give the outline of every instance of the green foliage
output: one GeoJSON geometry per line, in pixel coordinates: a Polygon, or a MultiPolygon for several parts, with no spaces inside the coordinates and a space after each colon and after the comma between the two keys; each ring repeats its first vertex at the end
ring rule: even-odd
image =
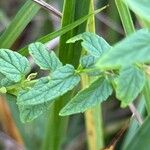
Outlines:
{"type": "Polygon", "coordinates": [[[59,68],[51,74],[49,81],[45,82],[41,82],[41,80],[38,81],[32,89],[27,92],[20,93],[18,97],[17,103],[20,105],[35,105],[47,102],[59,97],[60,96],[64,94],[68,91],[72,89],[79,83],[80,79],[79,75],[75,73],[74,67],[70,65],[66,65],[64,66],[59,68]]]}
{"type": "Polygon", "coordinates": [[[26,77],[24,76],[27,75],[29,73],[30,69],[29,63],[27,59],[23,56],[22,56],[16,52],[13,52],[7,49],[0,49],[0,73],[1,73],[7,77],[7,79],[12,80],[10,81],[18,82],[22,79],[26,77]]]}
{"type": "Polygon", "coordinates": [[[57,57],[53,51],[49,52],[48,51],[45,46],[41,43],[37,42],[38,43],[34,43],[30,45],[29,46],[29,52],[31,56],[32,56],[35,61],[35,63],[39,65],[41,69],[54,71],[58,68],[62,66],[62,64],[57,57]]]}
{"type": "Polygon", "coordinates": [[[0,74],[0,87],[1,87],[5,86],[3,87],[8,86],[14,84],[14,81],[12,81],[6,77],[6,76],[1,73],[0,74]]]}
{"type": "Polygon", "coordinates": [[[36,118],[40,115],[47,111],[49,108],[52,102],[50,101],[51,102],[46,102],[41,104],[33,105],[19,105],[20,117],[20,118],[23,123],[32,121],[32,120],[36,118]]]}
{"type": "Polygon", "coordinates": [[[86,33],[81,34],[74,37],[68,40],[67,43],[73,43],[79,40],[83,40],[82,44],[81,42],[82,47],[86,50],[92,55],[96,57],[97,57],[101,56],[104,52],[105,51],[109,49],[110,49],[110,47],[108,43],[101,37],[100,37],[97,35],[96,35],[93,33],[86,32],[86,33]]]}
{"type": "MultiPolygon", "coordinates": [[[[85,16],[84,16],[77,20],[72,23],[69,24],[56,31],[53,32],[45,36],[44,36],[37,40],[39,42],[45,43],[59,36],[65,35],[64,34],[78,26],[83,23],[90,17],[95,14],[99,13],[100,12],[106,8],[106,6],[102,7],[102,8],[95,11],[85,16]]],[[[28,50],[27,46],[19,50],[19,53],[25,56],[26,55],[28,55],[28,50]]]]}
{"type": "Polygon", "coordinates": [[[149,63],[150,61],[149,49],[150,49],[150,31],[146,29],[142,29],[134,33],[123,40],[110,49],[109,52],[105,53],[99,60],[97,64],[98,67],[103,69],[110,68],[108,69],[118,68],[122,66],[125,66],[138,63],[149,63]]]}
{"type": "Polygon", "coordinates": [[[0,51],[1,73],[1,93],[5,91],[11,91],[11,94],[17,95],[17,103],[19,107],[21,120],[25,123],[34,119],[44,112],[49,109],[51,103],[59,97],[71,90],[79,83],[80,79],[80,75],[84,74],[91,75],[96,75],[97,79],[89,85],[86,89],[79,91],[79,93],[73,97],[71,101],[61,110],[60,115],[67,115],[82,112],[105,101],[112,94],[113,90],[111,84],[114,85],[114,89],[116,92],[116,97],[121,100],[122,106],[128,106],[138,95],[142,90],[145,84],[145,74],[142,68],[144,62],[148,62],[149,58],[149,38],[150,34],[148,30],[140,30],[125,39],[113,47],[111,48],[107,42],[101,37],[92,33],[87,32],[76,36],[69,40],[69,42],[74,42],[81,39],[83,40],[82,45],[86,52],[80,59],[80,63],[78,68],[76,69],[70,64],[63,65],[57,57],[53,51],[48,52],[47,48],[43,44],[38,42],[33,44],[29,45],[29,52],[33,58],[35,62],[39,65],[41,69],[48,70],[51,72],[47,77],[43,77],[35,80],[31,77],[36,75],[32,73],[25,79],[26,74],[30,72],[30,66],[28,60],[24,57],[17,53],[9,50],[5,50],[0,51]],[[101,70],[97,68],[106,67],[110,65],[109,70],[101,70]],[[112,71],[118,64],[121,68],[114,72],[112,71]],[[136,66],[132,66],[133,63],[137,63],[140,68],[136,66]],[[7,70],[6,65],[10,67],[7,70]],[[13,86],[12,82],[16,82],[13,86]],[[116,77],[114,83],[114,77],[116,77]],[[138,53],[136,52],[138,49],[138,53]]]}
{"type": "Polygon", "coordinates": [[[63,116],[78,113],[83,112],[89,108],[93,107],[94,106],[98,105],[102,102],[106,100],[112,93],[112,88],[108,80],[103,77],[100,77],[100,78],[94,81],[88,88],[84,89],[77,94],[60,112],[60,115],[63,116]]]}
{"type": "Polygon", "coordinates": [[[150,9],[150,4],[149,0],[135,0],[137,1],[133,0],[124,0],[125,3],[128,4],[128,5],[136,14],[144,19],[149,20],[150,20],[150,16],[149,13],[150,15],[150,11],[149,7],[150,9]]]}
{"type": "Polygon", "coordinates": [[[87,55],[86,55],[82,57],[81,56],[80,63],[83,69],[84,68],[88,68],[94,65],[95,63],[97,58],[94,56],[89,54],[87,55]]]}
{"type": "Polygon", "coordinates": [[[129,67],[122,68],[120,72],[120,74],[116,80],[116,97],[120,100],[122,101],[122,106],[126,106],[132,102],[138,95],[142,90],[144,86],[145,76],[143,72],[143,71],[136,67],[132,66],[127,66],[129,67]]]}

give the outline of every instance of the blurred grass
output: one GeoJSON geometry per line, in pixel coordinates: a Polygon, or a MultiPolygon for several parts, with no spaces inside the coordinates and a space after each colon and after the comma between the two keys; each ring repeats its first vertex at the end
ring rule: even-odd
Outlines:
{"type": "MultiPolygon", "coordinates": [[[[59,27],[59,21],[52,18],[56,17],[49,15],[45,10],[41,10],[38,14],[29,24],[29,25],[23,28],[20,31],[16,29],[7,37],[6,33],[3,33],[3,35],[0,39],[0,46],[9,47],[13,45],[13,49],[16,50],[30,42],[34,41],[36,39],[54,31],[59,27]],[[13,36],[16,31],[21,33],[18,33],[17,37],[13,36]],[[5,36],[7,40],[3,40],[5,36]]],[[[46,122],[49,115],[53,114],[46,114],[38,119],[30,123],[25,125],[21,123],[18,117],[18,111],[15,102],[9,101],[13,113],[13,117],[15,118],[18,129],[19,128],[28,149],[32,149],[30,150],[36,149],[38,150],[41,144],[44,137],[45,125],[43,122],[46,122]]],[[[108,112],[104,114],[105,116],[104,124],[106,129],[112,125],[117,124],[111,131],[107,132],[106,139],[110,139],[110,137],[118,131],[121,126],[118,126],[121,117],[123,121],[127,119],[130,114],[129,111],[126,111],[119,109],[119,105],[113,100],[106,104],[103,108],[103,113],[108,112]]],[[[80,53],[80,46],[79,42],[75,47],[72,45],[66,45],[65,42],[68,38],[81,32],[84,32],[83,28],[78,27],[66,34],[62,37],[64,41],[61,40],[60,47],[62,47],[60,51],[61,59],[64,63],[72,63],[77,66],[80,53]]],[[[9,20],[12,20],[12,16],[18,11],[22,4],[26,2],[25,0],[16,0],[12,1],[10,0],[6,1],[2,0],[0,2],[0,9],[3,15],[3,23],[6,27],[9,23],[9,20]],[[12,3],[19,4],[19,8],[17,4],[13,6],[13,10],[11,5],[12,3]],[[6,23],[5,21],[6,18],[6,23]]],[[[108,42],[113,44],[123,36],[115,31],[110,27],[106,26],[101,20],[97,20],[96,23],[97,29],[96,33],[105,37],[108,42]]],[[[83,116],[79,114],[78,119],[79,124],[72,121],[69,122],[69,128],[73,127],[74,130],[67,130],[70,132],[68,137],[65,139],[65,143],[69,145],[72,140],[74,139],[73,135],[79,136],[81,132],[86,132],[83,128],[83,116]],[[76,134],[73,132],[78,131],[76,134]]],[[[118,17],[114,3],[114,1],[108,0],[104,0],[98,1],[98,0],[94,2],[97,4],[97,9],[107,4],[110,4],[109,10],[105,11],[105,15],[113,20],[113,22],[121,26],[118,17]]],[[[73,22],[79,18],[85,15],[87,11],[85,8],[88,7],[87,1],[86,0],[81,4],[80,2],[76,2],[76,8],[74,8],[75,13],[70,14],[70,17],[73,16],[67,24],[73,22]]],[[[58,8],[62,11],[63,1],[57,0],[49,0],[49,2],[58,8]]],[[[55,117],[60,107],[59,101],[54,107],[58,109],[54,115],[55,117]]],[[[25,10],[24,8],[24,12],[28,12],[29,15],[33,10],[25,10]]],[[[72,11],[71,6],[68,6],[70,11],[72,11]]],[[[37,10],[40,8],[36,8],[36,12],[37,10]]],[[[85,25],[83,23],[82,27],[85,25]]],[[[73,118],[71,116],[71,121],[73,118]]],[[[35,14],[35,12],[31,14],[35,14]]],[[[63,149],[65,149],[66,145],[63,149]]],[[[1,19],[0,22],[1,25],[1,19]]],[[[76,122],[76,116],[75,119],[76,122]]],[[[3,28],[4,30],[4,25],[3,28]]]]}

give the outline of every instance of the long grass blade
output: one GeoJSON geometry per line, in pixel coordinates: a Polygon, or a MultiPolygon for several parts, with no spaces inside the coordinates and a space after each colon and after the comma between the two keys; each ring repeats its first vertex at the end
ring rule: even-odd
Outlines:
{"type": "Polygon", "coordinates": [[[30,0],[28,0],[20,10],[12,21],[8,27],[0,37],[0,47],[3,48],[10,48],[16,40],[20,35],[25,28],[28,24],[33,18],[40,8],[39,6],[32,1],[30,0]]]}
{"type": "MultiPolygon", "coordinates": [[[[100,9],[96,10],[96,11],[91,13],[87,15],[86,14],[80,18],[79,18],[75,21],[68,24],[64,26],[62,26],[62,28],[47,35],[41,38],[37,39],[38,42],[46,43],[55,38],[59,36],[61,36],[68,32],[69,31],[75,28],[86,21],[88,18],[94,14],[96,14],[104,10],[104,8],[105,10],[107,6],[105,6],[100,9]]],[[[18,51],[19,53],[25,56],[29,55],[28,54],[28,48],[27,46],[23,48],[18,51]]]]}

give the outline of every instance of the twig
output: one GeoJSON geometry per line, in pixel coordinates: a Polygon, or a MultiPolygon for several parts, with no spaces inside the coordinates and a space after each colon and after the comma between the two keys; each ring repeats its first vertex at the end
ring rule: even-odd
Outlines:
{"type": "Polygon", "coordinates": [[[144,124],[143,123],[143,121],[142,117],[137,110],[133,103],[132,102],[129,106],[130,109],[133,114],[133,118],[134,116],[135,118],[139,124],[140,125],[144,124]]]}
{"type": "Polygon", "coordinates": [[[55,15],[60,18],[62,18],[62,13],[55,8],[49,4],[42,0],[32,0],[44,8],[51,12],[55,15]]]}

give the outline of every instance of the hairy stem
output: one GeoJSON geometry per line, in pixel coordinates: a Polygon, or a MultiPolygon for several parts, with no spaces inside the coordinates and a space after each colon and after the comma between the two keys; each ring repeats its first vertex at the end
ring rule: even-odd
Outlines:
{"type": "MultiPolygon", "coordinates": [[[[85,112],[85,116],[86,130],[87,135],[88,145],[89,150],[98,150],[103,148],[103,130],[102,123],[103,119],[102,118],[101,109],[100,105],[94,107],[90,109],[89,109],[85,112]]],[[[91,32],[95,32],[95,20],[93,15],[88,21],[87,27],[87,31],[91,32]]],[[[82,88],[86,88],[90,83],[92,79],[91,79],[86,75],[82,75],[82,88]]],[[[90,12],[94,11],[94,1],[92,0],[90,2],[90,12]]]]}

